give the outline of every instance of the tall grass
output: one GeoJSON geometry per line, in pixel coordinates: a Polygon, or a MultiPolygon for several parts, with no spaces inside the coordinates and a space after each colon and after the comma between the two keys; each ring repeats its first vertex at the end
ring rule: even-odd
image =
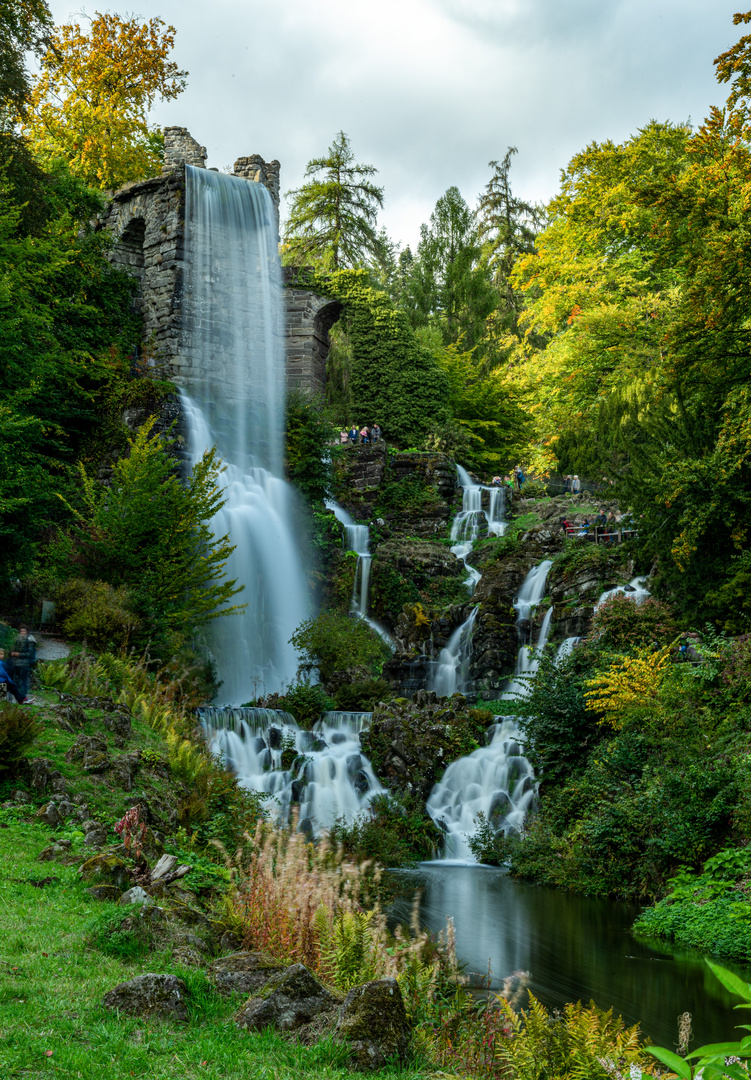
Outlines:
{"type": "Polygon", "coordinates": [[[234,873],[234,883],[225,900],[226,913],[248,949],[264,951],[289,963],[301,962],[332,987],[343,991],[370,979],[393,977],[400,981],[407,1004],[418,995],[429,994],[443,973],[456,973],[452,933],[435,942],[419,926],[415,915],[411,929],[390,932],[379,901],[371,899],[380,879],[380,871],[366,863],[354,864],[324,836],[317,845],[310,844],[294,825],[282,828],[260,821],[253,837],[247,837],[247,847],[229,861],[234,873]]]}

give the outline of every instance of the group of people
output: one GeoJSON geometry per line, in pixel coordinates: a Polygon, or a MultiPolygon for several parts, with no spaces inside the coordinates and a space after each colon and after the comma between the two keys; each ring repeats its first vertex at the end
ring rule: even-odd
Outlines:
{"type": "Polygon", "coordinates": [[[581,482],[578,474],[566,475],[564,478],[564,489],[566,493],[577,494],[581,493],[581,482]]]}
{"type": "Polygon", "coordinates": [[[366,426],[358,430],[357,425],[352,425],[349,430],[343,428],[340,433],[340,444],[344,445],[348,444],[353,445],[361,444],[366,445],[379,441],[383,435],[380,426],[376,423],[370,427],[366,426]]]}
{"type": "Polygon", "coordinates": [[[561,528],[565,531],[568,536],[587,536],[591,530],[602,530],[603,538],[606,543],[612,542],[617,530],[627,524],[623,515],[612,511],[607,514],[602,510],[591,522],[587,516],[584,521],[578,525],[570,522],[565,518],[560,519],[561,528]]]}
{"type": "Polygon", "coordinates": [[[32,704],[35,698],[28,696],[29,679],[36,664],[36,640],[26,624],[21,624],[18,634],[8,656],[5,649],[0,648],[0,689],[4,686],[4,693],[7,700],[14,699],[20,704],[32,704]]]}
{"type": "Polygon", "coordinates": [[[507,487],[513,490],[517,490],[521,492],[523,483],[526,481],[521,467],[516,466],[511,474],[502,477],[497,475],[492,478],[492,486],[501,487],[507,487]]]}

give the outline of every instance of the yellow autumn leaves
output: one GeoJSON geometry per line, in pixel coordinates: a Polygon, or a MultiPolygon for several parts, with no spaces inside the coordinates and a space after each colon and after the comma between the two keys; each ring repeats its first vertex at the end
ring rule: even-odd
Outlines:
{"type": "Polygon", "coordinates": [[[138,18],[96,13],[86,30],[76,23],[56,27],[49,36],[49,48],[41,59],[41,73],[33,79],[32,89],[21,120],[21,130],[29,140],[36,155],[43,160],[66,159],[73,173],[95,188],[112,189],[161,171],[161,134],[148,122],[148,113],[157,98],[172,99],[184,90],[186,73],[168,58],[174,43],[175,29],[156,17],[144,22],[138,18]]]}
{"type": "Polygon", "coordinates": [[[632,656],[619,657],[610,668],[587,681],[586,707],[590,711],[606,714],[603,722],[609,722],[615,729],[620,729],[629,710],[635,707],[641,707],[657,697],[671,664],[670,656],[675,644],[671,644],[661,649],[641,648],[632,656]]]}

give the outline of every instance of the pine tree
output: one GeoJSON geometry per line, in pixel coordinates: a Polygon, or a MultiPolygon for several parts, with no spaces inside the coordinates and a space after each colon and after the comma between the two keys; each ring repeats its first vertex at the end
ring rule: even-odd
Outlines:
{"type": "Polygon", "coordinates": [[[340,131],[329,148],[326,156],[309,161],[305,173],[308,182],[286,194],[292,198],[290,214],[284,233],[284,259],[288,264],[297,265],[311,264],[323,269],[357,268],[381,257],[381,241],[376,231],[377,209],[383,207],[383,190],[367,179],[377,173],[375,166],[356,164],[348,135],[340,131]]]}

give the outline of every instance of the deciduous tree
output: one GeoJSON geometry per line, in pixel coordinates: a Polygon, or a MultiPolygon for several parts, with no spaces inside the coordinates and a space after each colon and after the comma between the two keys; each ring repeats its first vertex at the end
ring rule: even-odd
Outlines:
{"type": "Polygon", "coordinates": [[[49,46],[41,61],[41,74],[34,78],[23,129],[41,160],[66,159],[73,173],[99,189],[111,189],[161,171],[161,135],[148,121],[148,112],[157,99],[174,99],[185,88],[186,74],[169,57],[174,44],[175,29],[156,17],[144,22],[138,18],[96,13],[86,31],[77,22],[56,28],[50,35],[49,46]]]}

